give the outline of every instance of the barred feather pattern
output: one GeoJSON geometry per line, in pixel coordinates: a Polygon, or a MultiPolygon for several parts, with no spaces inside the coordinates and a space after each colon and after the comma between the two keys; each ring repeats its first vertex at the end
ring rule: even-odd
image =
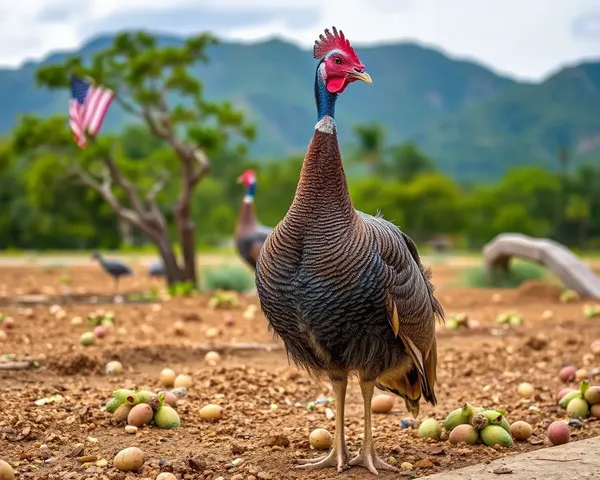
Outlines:
{"type": "MultiPolygon", "coordinates": [[[[414,243],[397,227],[379,216],[372,216],[354,210],[349,194],[334,127],[316,130],[306,154],[294,200],[287,214],[267,239],[259,255],[256,272],[256,285],[262,309],[272,329],[284,341],[289,358],[312,373],[344,371],[358,371],[364,379],[374,380],[391,370],[415,383],[415,367],[402,341],[390,326],[387,298],[392,297],[400,319],[399,335],[408,337],[426,359],[435,354],[435,317],[443,317],[442,308],[434,296],[429,273],[422,266],[414,243]]],[[[428,378],[421,389],[428,400],[435,404],[433,389],[434,378],[428,378]]],[[[403,396],[403,390],[383,383],[381,387],[403,396]]],[[[429,375],[435,377],[435,357],[432,370],[429,375]]],[[[326,117],[322,121],[334,123],[332,118],[326,117]]]]}

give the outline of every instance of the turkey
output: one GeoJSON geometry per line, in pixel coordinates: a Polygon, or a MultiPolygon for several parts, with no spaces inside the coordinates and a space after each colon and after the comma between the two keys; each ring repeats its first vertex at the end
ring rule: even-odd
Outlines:
{"type": "Polygon", "coordinates": [[[371,401],[375,387],[400,395],[413,415],[418,415],[421,397],[434,406],[437,363],[435,328],[436,318],[443,322],[443,310],[434,296],[430,272],[423,267],[416,247],[412,240],[397,227],[380,216],[371,216],[355,210],[349,193],[338,143],[334,115],[336,99],[351,82],[360,81],[372,84],[371,78],[343,33],[334,28],[320,35],[312,50],[318,62],[314,87],[318,121],[304,160],[294,199],[286,215],[269,236],[259,254],[255,277],[260,304],[271,329],[283,340],[289,358],[316,378],[325,375],[331,380],[336,400],[336,429],[333,447],[328,454],[318,458],[301,460],[299,468],[314,469],[336,466],[338,473],[353,465],[363,466],[377,476],[377,469],[398,471],[377,456],[371,430],[371,401]],[[348,376],[357,373],[364,403],[364,439],[358,454],[350,461],[344,433],[344,410],[348,376]]]}
{"type": "Polygon", "coordinates": [[[125,276],[131,276],[133,273],[131,269],[124,263],[118,260],[108,260],[103,258],[99,252],[95,252],[92,254],[92,258],[98,261],[104,271],[108,274],[113,277],[114,282],[115,290],[118,290],[119,281],[120,277],[125,276]]]}
{"type": "Polygon", "coordinates": [[[237,223],[234,237],[237,249],[240,255],[248,265],[255,269],[259,252],[267,236],[271,233],[272,229],[264,226],[259,223],[256,217],[254,201],[254,197],[256,192],[256,173],[252,170],[247,170],[236,180],[246,188],[246,193],[243,199],[237,223]]]}

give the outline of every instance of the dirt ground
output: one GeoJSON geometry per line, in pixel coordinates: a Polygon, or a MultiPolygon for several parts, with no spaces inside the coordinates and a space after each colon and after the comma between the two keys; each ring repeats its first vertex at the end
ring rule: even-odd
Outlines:
{"type": "MultiPolygon", "coordinates": [[[[99,295],[114,294],[111,281],[95,266],[41,267],[0,267],[0,311],[15,318],[15,324],[0,341],[0,354],[15,354],[17,358],[34,357],[42,360],[41,368],[16,371],[0,371],[0,458],[12,464],[20,479],[155,479],[160,471],[172,471],[178,478],[223,480],[373,478],[367,471],[357,466],[340,475],[332,469],[310,472],[293,469],[297,459],[319,455],[308,444],[309,433],[320,426],[334,433],[334,420],[327,420],[324,405],[308,411],[307,403],[332,394],[327,384],[319,388],[302,372],[289,365],[283,350],[223,354],[216,366],[205,362],[203,346],[218,349],[225,345],[253,342],[282,346],[267,330],[265,319],[259,310],[253,319],[242,315],[248,304],[258,304],[257,297],[240,297],[240,307],[230,310],[211,310],[208,295],[140,304],[86,305],[64,305],[64,319],[52,314],[48,305],[32,306],[33,313],[8,301],[22,294],[55,294],[67,288],[80,294],[99,295]],[[183,426],[173,431],[144,426],[134,436],[111,424],[110,415],[100,410],[115,388],[160,388],[159,372],[166,367],[192,375],[194,384],[177,407],[183,426]],[[73,317],[86,315],[99,307],[116,312],[116,329],[92,346],[81,346],[78,339],[90,326],[70,324],[73,317]],[[116,452],[127,446],[137,446],[146,453],[145,465],[136,473],[121,473],[111,465],[116,452]],[[200,420],[199,409],[210,402],[224,407],[224,418],[214,423],[200,420]],[[125,370],[120,376],[105,376],[104,367],[109,360],[120,360],[125,370]],[[61,402],[36,405],[35,400],[61,394],[61,402]],[[220,329],[218,338],[207,339],[207,330],[212,327],[220,329]],[[185,322],[184,335],[174,332],[175,321],[185,322]]],[[[390,414],[374,414],[375,444],[381,456],[391,462],[412,464],[414,469],[397,474],[380,471],[380,478],[413,478],[548,446],[545,431],[552,420],[565,418],[565,413],[556,406],[555,395],[563,385],[556,376],[565,363],[587,368],[594,377],[591,384],[600,384],[600,357],[592,356],[590,344],[600,336],[600,319],[587,319],[582,315],[583,301],[565,305],[557,300],[560,290],[548,284],[533,281],[513,290],[468,289],[452,286],[460,266],[432,265],[438,295],[448,315],[462,311],[481,322],[480,330],[449,330],[441,325],[438,335],[438,406],[423,405],[419,420],[431,415],[439,420],[466,401],[477,405],[506,409],[509,421],[526,420],[534,426],[534,437],[509,449],[482,446],[452,446],[444,439],[438,442],[419,439],[415,428],[400,428],[401,419],[411,418],[399,398],[390,414]],[[495,321],[497,313],[514,309],[525,317],[525,325],[503,329],[495,321]],[[518,383],[531,382],[537,391],[531,400],[521,400],[516,392],[518,383]]],[[[362,435],[362,401],[356,381],[352,382],[346,406],[347,441],[352,454],[360,447],[362,435]]],[[[121,291],[139,291],[161,283],[147,279],[141,265],[135,277],[124,280],[121,291]]],[[[571,441],[600,434],[600,420],[588,419],[581,428],[571,428],[571,441]]]]}

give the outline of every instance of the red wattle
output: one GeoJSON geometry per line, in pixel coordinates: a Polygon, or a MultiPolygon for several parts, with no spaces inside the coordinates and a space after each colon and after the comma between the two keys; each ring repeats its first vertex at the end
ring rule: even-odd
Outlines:
{"type": "Polygon", "coordinates": [[[327,81],[327,90],[331,93],[337,93],[342,92],[345,86],[345,79],[342,77],[330,77],[327,81]]]}

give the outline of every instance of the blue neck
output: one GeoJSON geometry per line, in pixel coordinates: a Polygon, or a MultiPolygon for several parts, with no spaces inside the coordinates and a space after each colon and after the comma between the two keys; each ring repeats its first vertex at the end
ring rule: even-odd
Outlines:
{"type": "Polygon", "coordinates": [[[256,191],[256,183],[251,183],[253,184],[250,184],[246,191],[246,195],[250,197],[254,198],[256,191]]]}
{"type": "Polygon", "coordinates": [[[314,90],[317,109],[318,121],[327,116],[334,118],[335,112],[335,105],[337,98],[337,94],[331,93],[327,90],[326,86],[321,77],[319,70],[321,63],[319,63],[316,72],[314,90]]]}

